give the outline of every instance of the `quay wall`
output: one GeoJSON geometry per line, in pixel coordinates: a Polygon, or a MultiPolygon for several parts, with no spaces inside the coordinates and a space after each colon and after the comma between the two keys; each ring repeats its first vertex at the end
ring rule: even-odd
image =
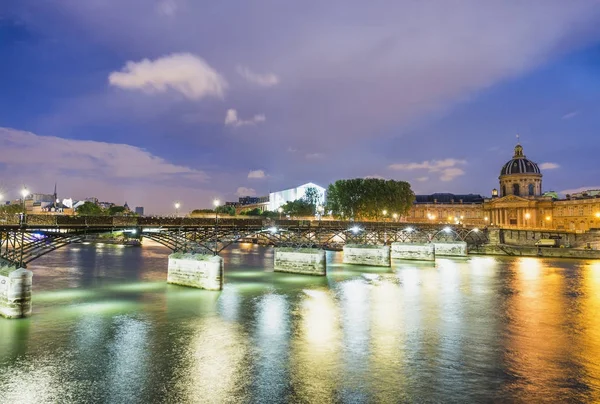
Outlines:
{"type": "Polygon", "coordinates": [[[435,254],[438,256],[446,256],[463,257],[467,256],[467,243],[463,241],[457,241],[453,242],[433,242],[435,250],[435,254]]]}

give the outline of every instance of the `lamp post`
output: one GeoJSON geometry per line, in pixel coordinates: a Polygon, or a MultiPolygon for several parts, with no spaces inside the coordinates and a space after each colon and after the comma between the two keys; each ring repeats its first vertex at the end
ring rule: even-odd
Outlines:
{"type": "Polygon", "coordinates": [[[181,205],[180,202],[175,202],[174,206],[175,208],[175,213],[176,213],[175,217],[178,217],[179,213],[179,209],[181,205]]]}
{"type": "Polygon", "coordinates": [[[393,216],[394,221],[397,222],[398,216],[398,214],[397,213],[393,213],[392,218],[393,216]]]}
{"type": "Polygon", "coordinates": [[[284,208],[280,207],[278,209],[279,216],[279,220],[283,219],[282,218],[282,215],[283,209],[284,208]]]}
{"type": "MultiPolygon", "coordinates": [[[[29,192],[25,186],[24,186],[21,192],[22,198],[23,208],[23,212],[21,218],[21,225],[24,226],[25,224],[26,214],[26,210],[25,199],[29,194],[29,192]]],[[[24,251],[23,246],[24,248],[24,229],[21,230],[20,249],[20,257],[18,267],[23,269],[24,265],[23,258],[24,251]]]]}
{"type": "Polygon", "coordinates": [[[384,223],[386,220],[387,210],[384,209],[382,212],[383,218],[384,223]]]}
{"type": "Polygon", "coordinates": [[[526,223],[526,227],[528,227],[528,222],[531,216],[530,213],[526,213],[524,217],[525,217],[526,223]]]}

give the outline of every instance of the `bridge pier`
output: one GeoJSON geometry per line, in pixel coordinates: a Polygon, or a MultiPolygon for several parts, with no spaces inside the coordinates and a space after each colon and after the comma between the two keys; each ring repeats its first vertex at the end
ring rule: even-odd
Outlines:
{"type": "Polygon", "coordinates": [[[409,243],[395,242],[391,244],[391,257],[397,259],[431,261],[435,261],[435,248],[433,243],[409,243]]]}
{"type": "Polygon", "coordinates": [[[202,254],[186,253],[174,253],[169,255],[168,266],[168,274],[167,281],[168,283],[208,290],[218,291],[223,289],[224,267],[223,259],[219,256],[202,254]]]}
{"type": "Polygon", "coordinates": [[[0,265],[0,315],[7,318],[21,318],[30,316],[32,311],[31,298],[32,276],[32,272],[23,268],[16,269],[3,261],[0,265]]]}
{"type": "Polygon", "coordinates": [[[444,256],[465,257],[468,255],[467,250],[467,243],[464,241],[453,241],[451,242],[433,242],[435,249],[435,254],[439,256],[444,256]]]}
{"type": "Polygon", "coordinates": [[[326,254],[324,250],[313,248],[304,248],[300,249],[281,247],[274,247],[274,272],[281,272],[325,276],[326,274],[326,254]]]}
{"type": "Polygon", "coordinates": [[[349,264],[354,264],[376,266],[391,267],[390,247],[383,245],[368,245],[348,244],[343,247],[343,262],[349,264]]]}

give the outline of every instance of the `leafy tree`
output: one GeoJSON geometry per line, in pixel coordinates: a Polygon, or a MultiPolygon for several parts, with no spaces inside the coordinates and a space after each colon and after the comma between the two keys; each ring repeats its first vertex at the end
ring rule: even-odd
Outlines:
{"type": "Polygon", "coordinates": [[[254,209],[242,211],[240,214],[242,215],[253,216],[259,216],[263,213],[262,212],[260,208],[254,208],[254,209]]]}
{"type": "Polygon", "coordinates": [[[348,180],[339,180],[328,186],[328,194],[327,209],[331,211],[334,216],[342,218],[367,219],[380,219],[384,210],[390,215],[395,213],[401,216],[407,214],[414,201],[414,195],[408,182],[391,180],[357,178],[348,180]]]}
{"type": "Polygon", "coordinates": [[[281,206],[284,214],[292,216],[310,216],[314,214],[315,206],[303,199],[299,199],[297,200],[291,201],[281,206]]]}
{"type": "Polygon", "coordinates": [[[319,191],[314,187],[309,187],[305,190],[305,194],[302,200],[308,204],[313,206],[313,213],[314,213],[316,206],[320,204],[321,203],[319,191]]]}
{"type": "Polygon", "coordinates": [[[212,209],[196,209],[192,211],[191,214],[205,214],[210,213],[214,214],[216,212],[212,209]]]}
{"type": "Polygon", "coordinates": [[[0,214],[11,215],[22,213],[23,213],[23,205],[20,203],[16,204],[14,204],[4,205],[0,206],[0,214]]]}
{"type": "Polygon", "coordinates": [[[215,208],[215,211],[220,214],[226,214],[231,216],[235,216],[236,212],[235,208],[234,206],[222,205],[224,206],[219,206],[215,208]]]}
{"type": "Polygon", "coordinates": [[[82,205],[80,206],[76,209],[76,213],[79,215],[96,216],[104,215],[105,213],[102,208],[94,203],[87,201],[82,205]]]}
{"type": "Polygon", "coordinates": [[[123,206],[111,206],[108,210],[108,215],[111,216],[117,216],[122,215],[125,213],[127,213],[127,209],[123,206]]]}

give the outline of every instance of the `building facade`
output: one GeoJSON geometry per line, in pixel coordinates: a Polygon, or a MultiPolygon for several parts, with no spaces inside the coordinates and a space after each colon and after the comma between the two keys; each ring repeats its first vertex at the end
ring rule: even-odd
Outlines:
{"type": "Polygon", "coordinates": [[[313,183],[307,183],[297,187],[276,192],[269,193],[268,211],[277,211],[279,207],[280,207],[286,203],[300,199],[304,197],[308,188],[313,188],[317,190],[319,196],[319,200],[317,204],[324,204],[326,199],[325,198],[326,189],[313,183]]]}
{"type": "Polygon", "coordinates": [[[536,163],[526,158],[522,145],[516,144],[513,157],[501,168],[499,178],[499,190],[493,189],[491,198],[484,199],[475,195],[434,194],[427,196],[418,196],[408,215],[401,219],[410,222],[461,224],[477,226],[491,226],[509,229],[526,229],[583,232],[593,229],[600,229],[600,192],[593,190],[570,195],[565,199],[557,199],[555,193],[543,193],[542,180],[543,174],[536,163]]]}

